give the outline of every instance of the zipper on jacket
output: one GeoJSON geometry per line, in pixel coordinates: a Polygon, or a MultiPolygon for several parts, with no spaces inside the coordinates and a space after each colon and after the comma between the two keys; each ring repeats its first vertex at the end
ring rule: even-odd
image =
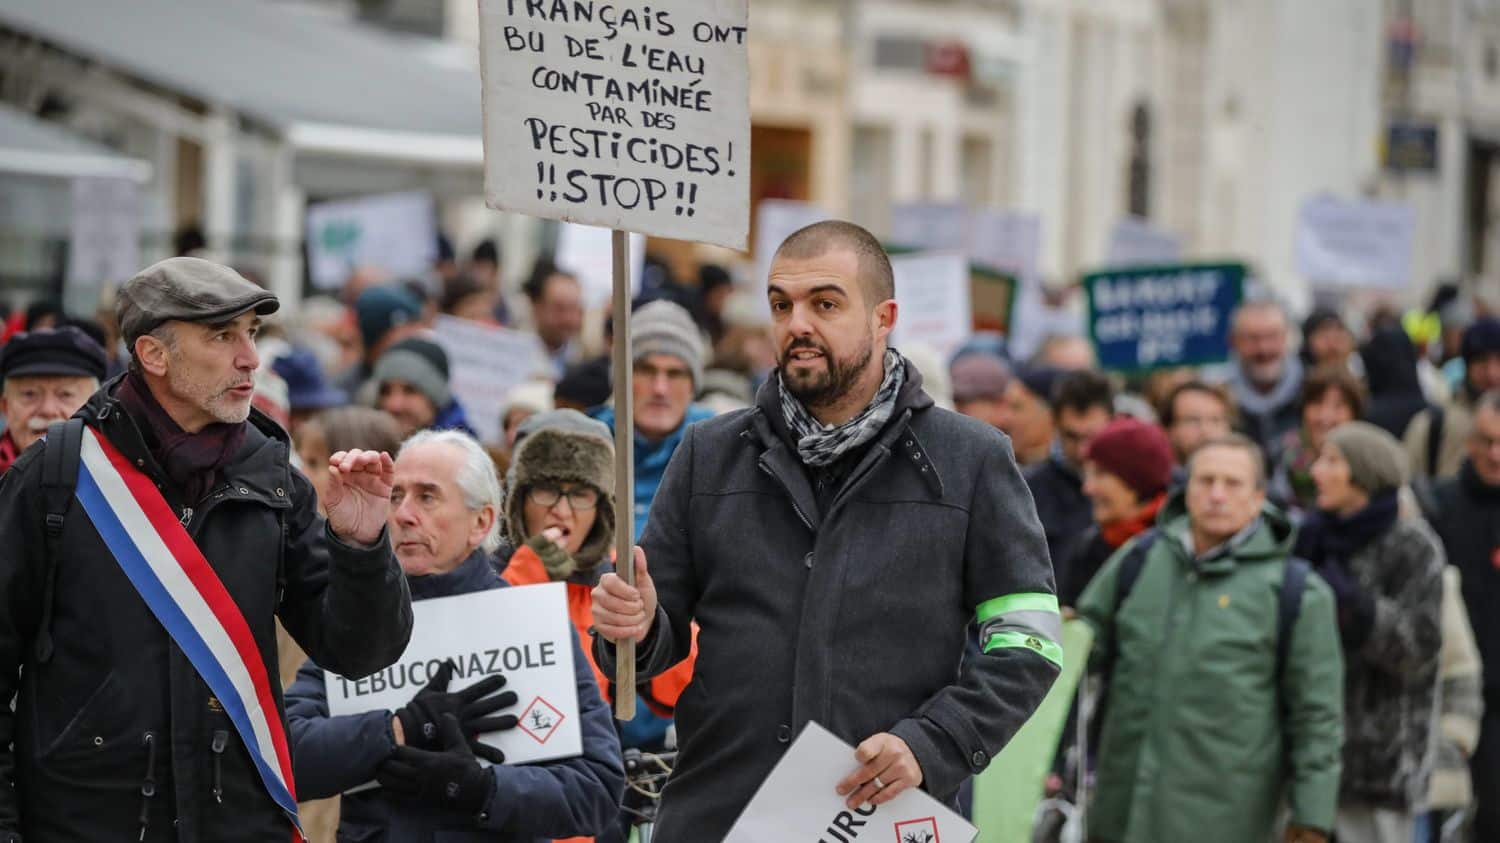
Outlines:
{"type": "Polygon", "coordinates": [[[222,757],[228,742],[228,731],[223,729],[214,731],[212,738],[211,749],[214,757],[213,782],[212,793],[217,803],[223,804],[222,769],[222,757]]]}
{"type": "Polygon", "coordinates": [[[140,829],[139,840],[144,841],[149,826],[150,810],[150,804],[156,793],[155,767],[157,754],[156,735],[153,731],[146,731],[143,736],[143,741],[148,753],[146,771],[140,790],[142,798],[139,820],[140,829]]]}
{"type": "Polygon", "coordinates": [[[180,522],[184,528],[189,526],[193,518],[194,510],[192,507],[184,507],[183,511],[180,518],[180,522]]]}
{"type": "Polygon", "coordinates": [[[758,465],[764,473],[770,476],[782,487],[786,494],[788,499],[799,518],[810,531],[816,532],[808,518],[797,503],[795,496],[785,482],[779,477],[766,465],[762,462],[758,461],[758,465]]]}

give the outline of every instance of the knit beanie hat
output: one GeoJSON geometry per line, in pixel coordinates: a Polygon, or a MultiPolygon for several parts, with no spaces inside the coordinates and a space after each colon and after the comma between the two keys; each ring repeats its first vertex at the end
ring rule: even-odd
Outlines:
{"type": "Polygon", "coordinates": [[[442,348],[429,340],[413,337],[395,344],[380,357],[375,366],[372,379],[377,386],[391,380],[404,382],[421,392],[431,401],[435,409],[440,412],[447,407],[451,400],[449,381],[450,374],[448,357],[442,348]]]}
{"type": "Polygon", "coordinates": [[[528,539],[525,528],[524,501],[528,489],[542,482],[561,484],[584,483],[594,487],[600,494],[593,527],[574,557],[580,569],[593,569],[608,555],[614,535],[614,451],[612,434],[605,424],[568,408],[537,414],[523,422],[518,432],[513,459],[506,476],[504,524],[508,540],[517,547],[528,539]]]}
{"type": "Polygon", "coordinates": [[[1474,321],[1464,332],[1461,342],[1461,355],[1467,363],[1477,356],[1493,353],[1500,353],[1500,320],[1490,317],[1483,317],[1474,321]]]}
{"type": "Polygon", "coordinates": [[[972,352],[954,361],[951,368],[953,398],[957,403],[980,399],[998,399],[1003,396],[1011,380],[1011,369],[1005,361],[990,353],[972,352]]]}
{"type": "Polygon", "coordinates": [[[377,286],[364,290],[356,300],[354,307],[358,329],[366,349],[372,349],[391,329],[421,318],[422,304],[412,293],[398,286],[377,286]]]}
{"type": "Polygon", "coordinates": [[[681,359],[691,370],[695,392],[702,383],[705,353],[704,342],[697,326],[688,311],[678,304],[659,298],[639,308],[631,316],[633,363],[651,354],[667,354],[681,359]]]}
{"type": "Polygon", "coordinates": [[[1337,447],[1350,467],[1351,482],[1371,496],[1398,488],[1406,482],[1406,457],[1400,443],[1390,434],[1378,426],[1362,421],[1355,421],[1340,425],[1328,433],[1328,441],[1337,447]]]}
{"type": "Polygon", "coordinates": [[[1141,501],[1150,500],[1168,488],[1175,459],[1169,440],[1160,427],[1129,416],[1122,416],[1112,420],[1084,446],[1084,459],[1094,463],[1103,470],[1116,476],[1134,491],[1141,501]]]}

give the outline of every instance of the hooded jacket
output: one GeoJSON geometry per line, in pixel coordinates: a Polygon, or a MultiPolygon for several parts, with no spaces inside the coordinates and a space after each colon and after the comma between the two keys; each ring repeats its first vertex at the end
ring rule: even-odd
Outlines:
{"type": "Polygon", "coordinates": [[[1380,427],[1399,439],[1405,432],[1412,418],[1428,406],[1418,376],[1416,351],[1406,333],[1401,328],[1385,328],[1376,332],[1362,349],[1362,358],[1366,364],[1366,378],[1371,400],[1365,414],[1366,420],[1380,427]]]}
{"type": "MultiPolygon", "coordinates": [[[[15,744],[0,755],[0,773],[17,786],[0,788],[0,832],[19,832],[30,842],[98,840],[286,842],[291,824],[264,789],[249,753],[218,701],[132,585],[79,504],[65,514],[60,558],[47,560],[39,446],[29,450],[0,482],[0,697],[20,692],[15,711],[0,716],[0,746],[15,744]],[[50,660],[38,665],[33,655],[48,566],[56,576],[49,631],[56,648],[50,660]],[[143,796],[146,780],[155,780],[154,796],[143,796]]],[[[145,445],[139,429],[114,396],[119,379],[107,383],[77,415],[155,481],[244,616],[265,665],[280,716],[276,618],[308,653],[347,676],[365,676],[395,661],[409,640],[412,618],[407,586],[384,535],[370,548],[350,546],[329,531],[307,478],[290,466],[287,433],[253,409],[243,444],[203,500],[183,501],[145,445]]]]}
{"type": "MultiPolygon", "coordinates": [[[[599,833],[615,819],[624,782],[623,766],[608,707],[603,703],[581,648],[575,645],[574,666],[582,727],[583,754],[576,758],[496,768],[491,794],[478,818],[391,799],[378,789],[342,796],[339,840],[366,843],[539,843],[551,839],[599,833]]],[[[286,698],[296,773],[308,795],[321,799],[369,782],[395,747],[390,723],[394,713],[384,710],[330,718],[323,670],[311,660],[300,671],[286,698]]],[[[446,574],[409,578],[414,600],[432,599],[507,587],[486,554],[475,550],[458,568],[446,574]]]]}
{"type": "MultiPolygon", "coordinates": [[[[690,652],[692,620],[699,623],[697,664],[676,710],[681,752],[661,805],[656,839],[664,843],[720,840],[804,725],[814,720],[851,744],[885,731],[905,740],[923,771],[923,789],[950,804],[960,783],[985,768],[1036,708],[1059,672],[1059,620],[1044,536],[1006,437],[988,424],[933,407],[916,369],[906,362],[905,380],[889,423],[851,459],[836,488],[818,496],[788,434],[775,377],[760,390],[756,406],[689,427],[661,483],[642,542],[661,603],[650,633],[637,651],[639,675],[658,675],[690,652]],[[964,659],[971,621],[980,623],[982,651],[964,659]]],[[[615,668],[615,648],[596,636],[595,653],[607,673],[615,668]]]]}
{"type": "MultiPolygon", "coordinates": [[[[682,441],[689,426],[713,418],[713,412],[698,404],[690,404],[679,427],[665,438],[654,442],[643,437],[637,429],[634,434],[634,527],[635,539],[639,541],[644,531],[654,498],[661,483],[668,464],[682,441]]],[[[613,407],[604,407],[594,415],[614,432],[615,416],[613,407]]]]}
{"type": "Polygon", "coordinates": [[[1078,612],[1096,631],[1090,668],[1100,671],[1114,654],[1098,757],[1097,785],[1089,816],[1090,837],[1111,843],[1200,840],[1210,829],[1216,843],[1263,843],[1271,838],[1285,787],[1293,823],[1329,832],[1337,809],[1343,722],[1343,665],[1332,593],[1316,575],[1307,579],[1281,675],[1277,676],[1278,597],[1295,530],[1280,512],[1268,506],[1255,529],[1202,558],[1195,558],[1185,545],[1189,522],[1182,494],[1171,499],[1158,518],[1158,534],[1126,599],[1117,607],[1119,569],[1136,540],[1123,546],[1104,566],[1079,600],[1078,612]]]}

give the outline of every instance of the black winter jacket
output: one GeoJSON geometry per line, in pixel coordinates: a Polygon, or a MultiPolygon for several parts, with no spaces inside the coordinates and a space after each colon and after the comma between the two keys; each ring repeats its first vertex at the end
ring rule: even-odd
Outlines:
{"type": "MultiPolygon", "coordinates": [[[[785,428],[776,376],[761,389],[756,406],[691,426],[664,474],[642,542],[661,604],[650,634],[638,649],[639,676],[657,675],[690,653],[692,619],[699,623],[694,677],[677,704],[680,756],[660,807],[658,843],[720,841],[797,733],[814,720],[853,745],[879,732],[891,732],[908,743],[924,774],[923,789],[950,802],[961,782],[987,767],[1041,701],[1058,673],[1060,624],[1042,530],[1006,437],[988,424],[934,407],[910,364],[891,419],[823,508],[785,428]],[[984,652],[964,659],[969,626],[978,616],[984,652]]],[[[614,671],[615,648],[596,636],[594,649],[605,672],[614,671]]]]}
{"type": "MultiPolygon", "coordinates": [[[[0,697],[19,693],[16,709],[0,708],[0,779],[16,788],[0,787],[0,840],[53,841],[285,841],[290,836],[290,822],[266,792],[245,746],[216,698],[135,590],[75,499],[65,518],[60,558],[47,560],[40,472],[44,447],[31,448],[0,483],[0,697]],[[34,654],[48,566],[56,577],[49,626],[55,652],[40,664],[34,654]],[[155,781],[154,795],[143,796],[147,779],[155,781]]],[[[305,477],[288,465],[289,439],[279,426],[254,410],[242,448],[203,501],[182,501],[152,458],[135,423],[114,400],[114,380],[93,396],[78,415],[154,479],[241,610],[261,653],[280,710],[275,620],[278,616],[296,641],[317,659],[351,675],[365,676],[395,661],[407,644],[412,622],[408,589],[384,534],[372,548],[353,547],[335,537],[317,513],[315,494],[305,477]]]]}
{"type": "Polygon", "coordinates": [[[1480,479],[1471,462],[1466,460],[1458,475],[1438,482],[1433,489],[1434,506],[1424,508],[1445,548],[1448,561],[1461,571],[1462,591],[1484,668],[1483,677],[1487,710],[1500,708],[1500,560],[1500,492],[1500,487],[1488,486],[1480,479]]]}
{"type": "Polygon", "coordinates": [[[1059,585],[1067,579],[1063,569],[1075,551],[1075,546],[1083,533],[1093,524],[1092,504],[1082,491],[1082,479],[1077,471],[1064,463],[1061,454],[1055,449],[1045,460],[1027,467],[1022,474],[1034,500],[1038,516],[1044,531],[1050,559],[1057,570],[1059,585]]]}
{"type": "MultiPolygon", "coordinates": [[[[574,663],[580,707],[583,756],[555,761],[495,768],[492,795],[478,817],[391,799],[379,788],[345,796],[341,801],[339,840],[400,843],[538,843],[550,839],[599,834],[615,821],[625,781],[620,748],[609,708],[603,701],[585,654],[575,643],[574,663]]],[[[296,775],[307,798],[325,798],[369,782],[395,747],[390,724],[393,713],[386,710],[329,718],[324,671],[311,660],[302,667],[286,697],[296,775]]],[[[509,587],[496,571],[492,558],[478,550],[451,573],[412,578],[409,582],[414,599],[421,600],[509,587]]]]}

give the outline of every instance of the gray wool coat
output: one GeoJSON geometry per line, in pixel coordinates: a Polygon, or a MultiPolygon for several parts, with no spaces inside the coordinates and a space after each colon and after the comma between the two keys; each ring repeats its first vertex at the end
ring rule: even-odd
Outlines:
{"type": "MultiPolygon", "coordinates": [[[[797,455],[783,421],[776,377],[762,387],[756,406],[691,426],[667,469],[642,542],[661,603],[651,633],[637,651],[641,676],[658,674],[689,654],[692,621],[699,625],[696,673],[677,705],[680,757],[662,802],[656,838],[665,843],[695,843],[721,839],[803,726],[814,720],[853,745],[878,732],[891,732],[907,741],[924,773],[923,789],[950,803],[961,781],[981,771],[1029,717],[1058,675],[1061,657],[1053,575],[1041,526],[1006,437],[986,424],[934,407],[910,363],[892,420],[843,476],[838,490],[818,490],[797,455]],[[970,623],[979,621],[980,649],[965,659],[970,623]]],[[[596,636],[600,668],[613,672],[615,648],[596,636]]]]}

